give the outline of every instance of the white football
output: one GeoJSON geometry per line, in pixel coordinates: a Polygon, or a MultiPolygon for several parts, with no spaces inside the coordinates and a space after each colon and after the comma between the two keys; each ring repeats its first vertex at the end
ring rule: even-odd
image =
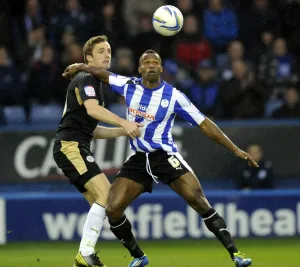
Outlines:
{"type": "Polygon", "coordinates": [[[152,21],[153,25],[153,26],[158,33],[164,36],[171,36],[177,34],[181,29],[183,25],[183,16],[181,12],[177,7],[170,5],[165,5],[160,7],[154,12],[152,21]]]}

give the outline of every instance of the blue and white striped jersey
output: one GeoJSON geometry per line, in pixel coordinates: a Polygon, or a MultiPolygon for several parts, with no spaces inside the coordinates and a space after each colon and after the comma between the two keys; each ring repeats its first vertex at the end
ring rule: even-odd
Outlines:
{"type": "Polygon", "coordinates": [[[126,101],[127,109],[127,120],[142,123],[144,126],[140,128],[142,135],[134,140],[130,140],[132,150],[149,153],[158,150],[163,150],[167,152],[177,152],[177,146],[174,144],[171,132],[174,122],[175,116],[177,114],[191,124],[197,126],[202,123],[205,117],[191,102],[184,94],[169,84],[163,81],[161,83],[157,88],[150,89],[143,87],[141,78],[127,77],[111,74],[109,80],[112,90],[124,96],[126,101]]]}

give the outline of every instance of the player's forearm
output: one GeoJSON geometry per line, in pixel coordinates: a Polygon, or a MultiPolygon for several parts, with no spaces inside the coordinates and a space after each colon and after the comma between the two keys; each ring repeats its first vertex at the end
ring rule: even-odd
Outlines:
{"type": "Polygon", "coordinates": [[[206,118],[199,126],[201,130],[205,135],[219,144],[225,147],[231,151],[234,152],[238,151],[239,149],[225,134],[221,131],[217,125],[210,120],[211,119],[206,118]]]}
{"type": "Polygon", "coordinates": [[[88,115],[99,121],[103,122],[117,126],[121,126],[122,127],[126,121],[127,120],[125,120],[106,109],[101,106],[97,106],[97,107],[87,109],[87,111],[88,115]]]}
{"type": "Polygon", "coordinates": [[[96,67],[85,64],[80,64],[80,67],[79,65],[78,70],[87,72],[91,74],[95,77],[101,81],[105,83],[109,83],[109,77],[111,73],[103,69],[96,67]]]}
{"type": "Polygon", "coordinates": [[[121,136],[125,136],[127,135],[123,128],[112,128],[100,126],[97,126],[93,133],[93,138],[96,139],[111,139],[116,138],[121,136]]]}

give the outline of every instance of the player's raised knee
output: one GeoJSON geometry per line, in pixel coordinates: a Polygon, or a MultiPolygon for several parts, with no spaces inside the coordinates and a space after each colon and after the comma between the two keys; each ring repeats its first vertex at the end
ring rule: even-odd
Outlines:
{"type": "Polygon", "coordinates": [[[105,208],[106,214],[107,216],[110,221],[117,221],[121,218],[123,214],[123,210],[119,209],[117,205],[109,204],[107,204],[106,209],[105,208]]]}

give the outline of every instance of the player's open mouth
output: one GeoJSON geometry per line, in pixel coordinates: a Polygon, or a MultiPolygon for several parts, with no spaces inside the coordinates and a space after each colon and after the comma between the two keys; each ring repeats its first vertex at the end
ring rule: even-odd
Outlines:
{"type": "Polygon", "coordinates": [[[148,74],[156,74],[156,71],[149,71],[148,74]]]}
{"type": "Polygon", "coordinates": [[[102,63],[111,63],[109,61],[105,61],[102,63]]]}

